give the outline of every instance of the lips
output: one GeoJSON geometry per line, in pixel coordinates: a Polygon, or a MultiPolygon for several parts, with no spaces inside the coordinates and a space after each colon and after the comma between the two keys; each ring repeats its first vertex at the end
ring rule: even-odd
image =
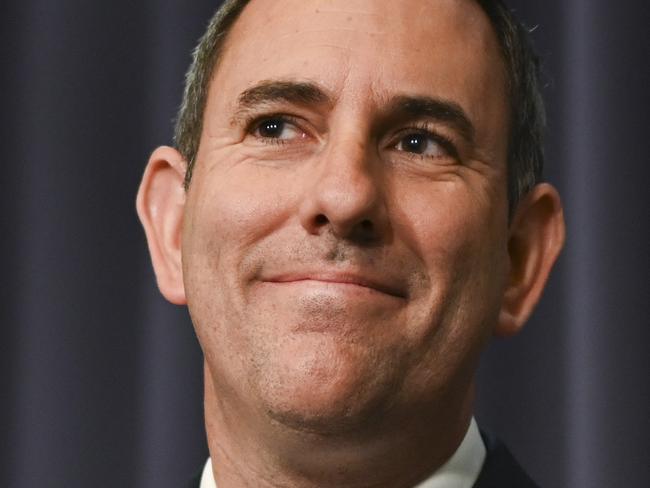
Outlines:
{"type": "Polygon", "coordinates": [[[395,297],[402,299],[406,299],[406,287],[400,284],[398,280],[379,276],[375,276],[370,273],[363,273],[351,271],[331,270],[316,270],[314,271],[301,271],[280,273],[261,278],[263,282],[283,284],[281,283],[317,282],[361,287],[395,297]]]}

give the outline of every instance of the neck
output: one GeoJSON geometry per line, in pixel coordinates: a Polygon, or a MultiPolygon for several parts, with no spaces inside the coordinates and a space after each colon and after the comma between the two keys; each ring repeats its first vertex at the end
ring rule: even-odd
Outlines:
{"type": "Polygon", "coordinates": [[[354,488],[359,487],[372,487],[411,488],[430,475],[450,458],[460,444],[470,423],[473,398],[472,385],[462,394],[438,403],[439,408],[428,406],[426,415],[386,415],[379,421],[345,433],[327,434],[300,431],[271,419],[264,413],[257,412],[240,405],[234,405],[216,394],[208,368],[205,370],[205,409],[207,438],[216,481],[219,488],[246,487],[354,488]]]}

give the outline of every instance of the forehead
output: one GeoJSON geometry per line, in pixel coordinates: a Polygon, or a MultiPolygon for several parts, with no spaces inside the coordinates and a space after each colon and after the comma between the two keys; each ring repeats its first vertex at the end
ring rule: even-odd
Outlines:
{"type": "Polygon", "coordinates": [[[234,25],[212,84],[217,86],[220,100],[235,101],[240,92],[261,80],[278,79],[309,80],[322,85],[331,93],[342,98],[373,103],[396,94],[426,95],[456,101],[480,127],[482,120],[494,122],[505,113],[505,78],[497,40],[487,17],[474,0],[252,0],[234,25]]]}

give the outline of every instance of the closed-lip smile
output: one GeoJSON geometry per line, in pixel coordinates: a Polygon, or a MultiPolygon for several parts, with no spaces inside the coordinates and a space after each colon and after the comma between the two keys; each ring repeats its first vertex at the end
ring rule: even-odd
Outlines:
{"type": "Polygon", "coordinates": [[[297,272],[279,273],[262,279],[263,282],[272,283],[295,283],[303,281],[307,281],[356,286],[366,288],[401,299],[407,298],[403,288],[389,283],[393,281],[374,277],[367,274],[355,272],[335,271],[325,270],[323,271],[297,272]]]}

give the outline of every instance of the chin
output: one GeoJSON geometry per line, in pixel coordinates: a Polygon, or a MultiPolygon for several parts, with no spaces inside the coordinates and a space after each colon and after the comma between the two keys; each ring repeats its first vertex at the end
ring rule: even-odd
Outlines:
{"type": "Polygon", "coordinates": [[[325,435],[333,435],[359,431],[371,424],[389,408],[390,399],[394,397],[398,368],[387,368],[378,361],[375,354],[352,344],[340,344],[322,337],[314,337],[282,348],[277,355],[268,355],[266,363],[257,365],[257,389],[266,413],[272,421],[297,431],[325,435]]]}

